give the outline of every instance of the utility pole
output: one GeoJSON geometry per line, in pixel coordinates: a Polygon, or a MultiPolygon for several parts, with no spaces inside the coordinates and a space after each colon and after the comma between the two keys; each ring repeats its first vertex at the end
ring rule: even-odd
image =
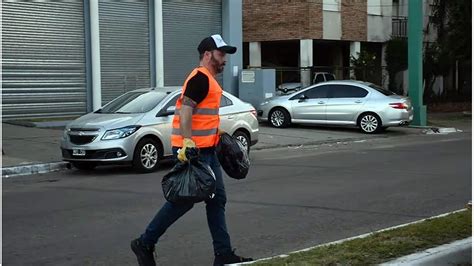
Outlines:
{"type": "Polygon", "coordinates": [[[426,107],[423,103],[423,60],[423,53],[422,49],[423,41],[423,0],[409,0],[408,13],[408,60],[409,96],[411,99],[414,110],[414,116],[412,124],[420,126],[426,126],[426,107]]]}

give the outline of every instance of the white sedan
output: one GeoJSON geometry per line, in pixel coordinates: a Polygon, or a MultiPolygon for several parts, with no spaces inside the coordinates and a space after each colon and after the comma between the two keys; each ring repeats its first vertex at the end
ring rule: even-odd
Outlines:
{"type": "MultiPolygon", "coordinates": [[[[172,155],[171,139],[172,121],[176,102],[181,92],[180,90],[163,88],[149,88],[130,91],[113,100],[102,108],[92,113],[87,114],[69,123],[65,129],[61,144],[63,160],[71,162],[76,168],[87,170],[93,168],[99,164],[131,163],[136,170],[143,172],[150,172],[156,170],[161,159],[172,155]]],[[[256,115],[256,110],[249,104],[226,92],[223,92],[219,111],[220,119],[220,128],[235,137],[249,150],[251,146],[257,143],[259,130],[256,115]]]]}
{"type": "Polygon", "coordinates": [[[259,106],[257,112],[259,121],[268,121],[273,127],[287,127],[293,123],[357,126],[365,133],[376,133],[388,127],[408,125],[413,119],[413,108],[410,99],[383,89],[371,83],[351,80],[344,81],[340,80],[320,83],[303,89],[288,95],[274,97],[264,100],[259,106]]]}

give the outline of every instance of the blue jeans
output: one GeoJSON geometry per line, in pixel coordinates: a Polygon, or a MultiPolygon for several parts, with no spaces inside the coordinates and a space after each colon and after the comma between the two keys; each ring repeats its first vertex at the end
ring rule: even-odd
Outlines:
{"type": "MultiPolygon", "coordinates": [[[[225,213],[226,195],[220,165],[214,150],[210,151],[201,151],[198,159],[208,164],[214,172],[216,179],[216,190],[215,197],[206,201],[206,211],[208,224],[212,237],[214,250],[215,254],[227,254],[232,252],[229,235],[227,231],[225,213]]],[[[178,204],[167,202],[162,207],[152,220],[146,229],[145,233],[140,236],[144,244],[151,245],[155,245],[158,241],[159,237],[163,235],[169,226],[170,226],[193,207],[193,203],[185,204],[178,204]]],[[[177,148],[173,148],[173,154],[177,156],[177,148]]]]}

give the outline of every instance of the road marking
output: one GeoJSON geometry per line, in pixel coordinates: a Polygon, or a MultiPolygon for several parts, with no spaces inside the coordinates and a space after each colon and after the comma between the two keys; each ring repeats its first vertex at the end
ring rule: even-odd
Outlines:
{"type": "Polygon", "coordinates": [[[446,139],[442,140],[439,140],[439,142],[453,142],[461,140],[459,139],[446,139]]]}

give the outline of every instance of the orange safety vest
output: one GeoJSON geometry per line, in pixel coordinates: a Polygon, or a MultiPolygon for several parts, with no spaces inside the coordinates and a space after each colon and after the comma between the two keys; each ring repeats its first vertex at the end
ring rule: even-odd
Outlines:
{"type": "Polygon", "coordinates": [[[201,148],[212,147],[216,146],[219,140],[218,131],[220,119],[219,114],[219,110],[222,93],[222,89],[215,79],[205,67],[198,67],[193,70],[187,78],[182,88],[182,92],[176,103],[176,107],[172,125],[171,145],[175,147],[182,147],[183,139],[180,127],[180,118],[179,114],[182,104],[183,96],[187,86],[188,81],[198,73],[198,71],[206,75],[209,80],[209,89],[208,94],[205,99],[194,108],[192,116],[192,139],[195,143],[197,147],[201,148]]]}

